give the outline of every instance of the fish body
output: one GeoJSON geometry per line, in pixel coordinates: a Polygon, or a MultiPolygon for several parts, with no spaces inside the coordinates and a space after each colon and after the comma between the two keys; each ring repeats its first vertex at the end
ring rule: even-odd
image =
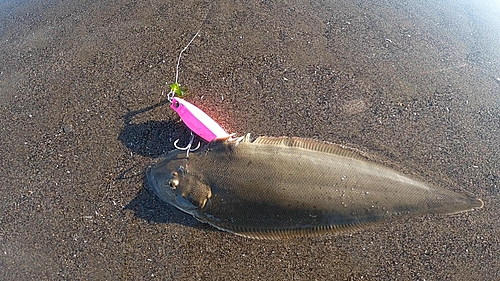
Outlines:
{"type": "Polygon", "coordinates": [[[482,207],[483,201],[413,179],[392,169],[372,162],[357,151],[333,144],[307,139],[283,137],[260,137],[252,141],[249,135],[236,139],[218,139],[208,144],[204,149],[186,156],[183,151],[173,151],[148,170],[147,175],[151,187],[160,199],[195,217],[220,229],[250,238],[271,239],[304,236],[315,236],[326,233],[358,228],[364,225],[394,217],[433,213],[444,214],[460,212],[482,207]]]}

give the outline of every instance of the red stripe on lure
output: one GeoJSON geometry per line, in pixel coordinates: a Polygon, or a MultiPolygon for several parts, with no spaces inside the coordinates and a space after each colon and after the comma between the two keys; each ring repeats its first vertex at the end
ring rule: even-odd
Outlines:
{"type": "Polygon", "coordinates": [[[200,109],[194,105],[182,99],[177,97],[173,97],[172,102],[170,107],[176,112],[177,112],[184,123],[195,133],[204,139],[209,142],[217,138],[226,138],[230,136],[220,125],[204,112],[200,109]]]}

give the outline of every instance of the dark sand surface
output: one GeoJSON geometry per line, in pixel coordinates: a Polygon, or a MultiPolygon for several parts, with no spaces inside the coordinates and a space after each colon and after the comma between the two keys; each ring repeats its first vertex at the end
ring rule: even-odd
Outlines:
{"type": "Polygon", "coordinates": [[[200,34],[182,59],[180,82],[190,88],[189,100],[208,112],[230,132],[309,137],[349,145],[380,155],[380,159],[437,185],[476,196],[486,202],[483,209],[457,215],[421,217],[384,223],[357,233],[278,241],[253,241],[216,230],[159,201],[144,188],[143,173],[152,160],[173,148],[172,140],[187,141],[189,132],[164,102],[167,83],[173,82],[177,54],[196,32],[209,5],[207,1],[0,1],[0,154],[0,280],[258,280],[500,280],[500,82],[499,25],[492,14],[481,14],[480,9],[453,1],[289,1],[214,1],[200,34]]]}

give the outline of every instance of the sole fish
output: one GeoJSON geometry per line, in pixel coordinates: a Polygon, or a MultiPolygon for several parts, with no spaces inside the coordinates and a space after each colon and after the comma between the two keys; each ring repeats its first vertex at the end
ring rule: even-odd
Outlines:
{"type": "Polygon", "coordinates": [[[451,214],[481,208],[483,201],[414,179],[390,168],[372,162],[357,151],[334,144],[308,139],[289,137],[260,137],[251,141],[250,134],[236,139],[217,139],[198,152],[190,153],[188,159],[184,151],[172,151],[148,170],[147,177],[152,189],[159,198],[196,218],[219,229],[250,238],[267,239],[313,236],[345,230],[357,229],[365,225],[397,217],[427,214],[451,214]]]}

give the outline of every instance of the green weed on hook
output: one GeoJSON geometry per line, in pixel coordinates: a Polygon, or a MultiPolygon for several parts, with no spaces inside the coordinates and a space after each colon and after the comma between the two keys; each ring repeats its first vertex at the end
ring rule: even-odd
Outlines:
{"type": "Polygon", "coordinates": [[[172,92],[175,97],[181,97],[181,98],[186,96],[187,88],[188,87],[181,87],[179,83],[175,82],[175,83],[170,84],[171,94],[172,92]]]}

